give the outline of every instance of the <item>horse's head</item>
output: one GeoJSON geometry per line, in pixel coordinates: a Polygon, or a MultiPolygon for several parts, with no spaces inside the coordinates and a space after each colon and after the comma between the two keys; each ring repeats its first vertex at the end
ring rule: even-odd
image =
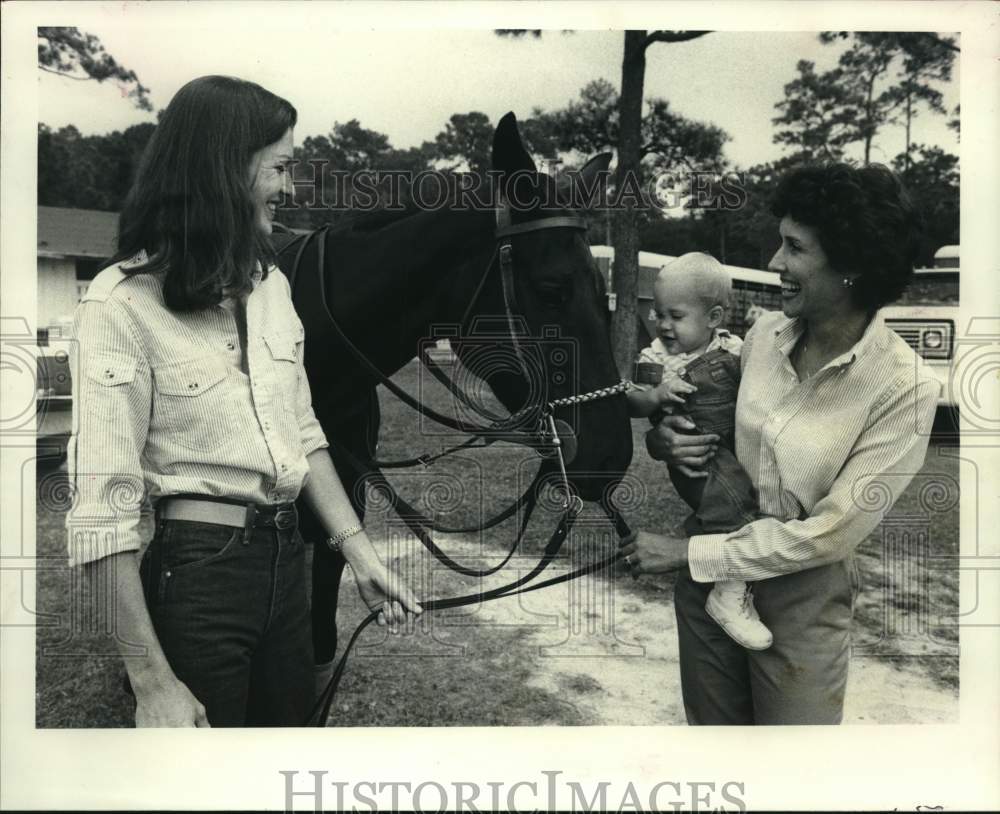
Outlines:
{"type": "MultiPolygon", "coordinates": [[[[512,412],[532,405],[596,391],[618,384],[619,378],[611,350],[605,285],[588,246],[586,230],[570,203],[590,196],[569,194],[590,190],[611,159],[607,154],[591,160],[571,184],[559,187],[551,176],[539,172],[522,144],[513,114],[508,113],[499,123],[494,136],[492,161],[500,195],[501,226],[493,272],[500,272],[504,253],[509,257],[507,274],[492,273],[492,282],[482,287],[476,309],[479,314],[493,314],[493,332],[499,324],[509,341],[504,351],[478,363],[468,349],[458,348],[459,356],[487,381],[497,398],[512,412]],[[512,330],[517,336],[517,349],[508,339],[512,330]],[[520,230],[516,227],[530,224],[544,228],[520,230]]],[[[583,499],[594,500],[620,479],[630,463],[632,451],[631,430],[624,395],[556,407],[554,416],[573,430],[563,449],[573,452],[567,468],[571,481],[583,499]]]]}

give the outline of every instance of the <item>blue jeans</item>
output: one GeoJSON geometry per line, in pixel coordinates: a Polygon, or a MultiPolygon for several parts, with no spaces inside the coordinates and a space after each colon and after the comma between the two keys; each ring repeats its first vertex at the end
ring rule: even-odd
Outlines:
{"type": "Polygon", "coordinates": [[[676,408],[673,414],[686,415],[696,426],[693,434],[718,434],[720,439],[716,454],[707,464],[707,478],[689,478],[673,466],[668,467],[671,480],[678,493],[694,511],[685,521],[684,529],[689,536],[733,531],[760,517],[756,490],[750,478],[734,455],[735,437],[735,412],[740,379],[740,360],[730,352],[721,349],[706,353],[687,364],[682,378],[697,387],[697,392],[687,395],[685,404],[676,408]]]}
{"type": "Polygon", "coordinates": [[[174,673],[204,706],[211,726],[302,726],[313,705],[313,658],[304,569],[304,543],[295,525],[288,529],[256,526],[245,536],[244,529],[201,522],[162,519],[157,521],[156,533],[143,558],[141,572],[147,604],[159,642],[174,673]]]}

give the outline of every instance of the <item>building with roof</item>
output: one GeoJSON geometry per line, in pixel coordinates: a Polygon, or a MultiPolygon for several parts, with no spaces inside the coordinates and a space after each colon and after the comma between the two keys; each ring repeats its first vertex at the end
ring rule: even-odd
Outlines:
{"type": "Polygon", "coordinates": [[[38,210],[37,237],[37,324],[40,332],[65,333],[71,322],[73,311],[93,278],[102,267],[105,260],[115,253],[119,214],[112,212],[40,206],[38,210]]]}

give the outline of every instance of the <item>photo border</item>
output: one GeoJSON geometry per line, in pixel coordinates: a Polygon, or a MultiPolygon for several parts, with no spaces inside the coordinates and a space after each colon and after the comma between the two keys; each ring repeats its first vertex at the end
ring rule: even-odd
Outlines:
{"type": "MultiPolygon", "coordinates": [[[[35,730],[33,627],[0,626],[0,806],[5,808],[152,809],[172,808],[279,809],[285,807],[283,771],[327,771],[329,780],[453,783],[463,781],[543,782],[542,770],[561,771],[565,780],[612,783],[614,802],[629,783],[646,791],[658,781],[744,783],[743,800],[751,809],[1000,808],[999,737],[996,675],[1000,673],[1000,535],[978,534],[978,550],[969,547],[977,530],[997,528],[997,506],[987,498],[977,507],[963,501],[961,511],[963,568],[970,569],[978,587],[976,619],[961,631],[961,723],[955,725],[732,728],[643,727],[363,728],[308,730],[35,730]]],[[[148,25],[181,12],[200,25],[225,25],[249,7],[265,26],[269,10],[281,17],[281,28],[331,14],[343,28],[648,28],[738,30],[804,30],[921,30],[961,32],[961,99],[962,323],[984,316],[998,327],[995,280],[1000,257],[998,131],[995,102],[1000,84],[996,47],[1000,7],[987,3],[904,2],[829,3],[731,2],[697,3],[342,3],[328,4],[270,3],[5,3],[2,7],[2,157],[0,297],[4,334],[31,329],[37,309],[34,278],[36,221],[35,190],[37,99],[35,27],[41,24],[72,24],[138,18],[148,25]]],[[[34,506],[20,496],[22,466],[35,447],[2,438],[3,551],[24,542],[26,557],[34,554],[34,506]]],[[[978,435],[960,453],[975,463],[981,481],[962,490],[997,495],[997,436],[978,435]]],[[[3,619],[34,603],[34,575],[2,561],[3,619]]],[[[0,381],[4,400],[29,398],[34,383],[4,375],[0,381]]],[[[309,795],[294,799],[296,807],[313,810],[309,795]]]]}

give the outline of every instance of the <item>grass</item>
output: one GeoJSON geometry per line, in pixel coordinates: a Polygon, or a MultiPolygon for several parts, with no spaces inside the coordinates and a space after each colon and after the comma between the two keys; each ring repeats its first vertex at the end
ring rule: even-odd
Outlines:
{"type": "MultiPolygon", "coordinates": [[[[572,702],[600,691],[586,676],[565,677],[555,693],[529,686],[536,659],[522,643],[532,630],[522,625],[482,624],[474,611],[437,618],[429,633],[380,639],[367,630],[353,656],[336,699],[332,723],[339,726],[401,725],[405,726],[587,724],[593,721],[572,702]]],[[[958,462],[934,441],[922,469],[885,522],[857,550],[863,586],[856,605],[854,630],[855,658],[881,658],[903,671],[930,677],[944,692],[958,691],[958,634],[946,619],[958,613],[958,569],[933,567],[933,557],[958,554],[958,462]]],[[[39,727],[124,727],[132,723],[132,702],[122,689],[124,670],[109,635],[89,628],[80,609],[91,607],[87,586],[74,585],[66,567],[38,572],[36,607],[57,621],[37,628],[36,722],[39,727]]],[[[499,443],[486,450],[464,452],[427,469],[393,471],[388,476],[406,498],[444,522],[471,525],[498,512],[522,490],[536,469],[533,453],[499,443]]],[[[630,472],[647,487],[646,497],[626,513],[633,527],[677,532],[687,510],[670,488],[663,465],[648,459],[643,446],[644,421],[632,422],[636,454],[630,472]]],[[[383,393],[383,426],[380,458],[405,457],[442,448],[455,439],[426,434],[408,409],[383,393]]],[[[58,500],[61,473],[46,469],[38,473],[38,556],[57,563],[65,556],[64,511],[58,500]]],[[[420,560],[397,518],[376,500],[365,523],[387,558],[409,574],[420,560]]],[[[509,521],[484,535],[481,547],[471,549],[471,565],[494,564],[514,535],[509,521]]],[[[478,590],[478,581],[435,569],[432,584],[417,585],[420,595],[449,596],[478,590]]],[[[540,508],[525,539],[522,564],[535,560],[555,524],[555,515],[540,508]]],[[[366,612],[353,586],[344,586],[338,619],[343,642],[366,612]]],[[[419,381],[415,364],[397,374],[398,383],[441,407],[447,403],[439,387],[419,381]]],[[[633,586],[641,598],[666,604],[672,601],[673,580],[642,580],[633,586]]],[[[589,506],[577,528],[600,521],[589,506]]],[[[448,535],[440,543],[448,551],[448,535]]]]}

